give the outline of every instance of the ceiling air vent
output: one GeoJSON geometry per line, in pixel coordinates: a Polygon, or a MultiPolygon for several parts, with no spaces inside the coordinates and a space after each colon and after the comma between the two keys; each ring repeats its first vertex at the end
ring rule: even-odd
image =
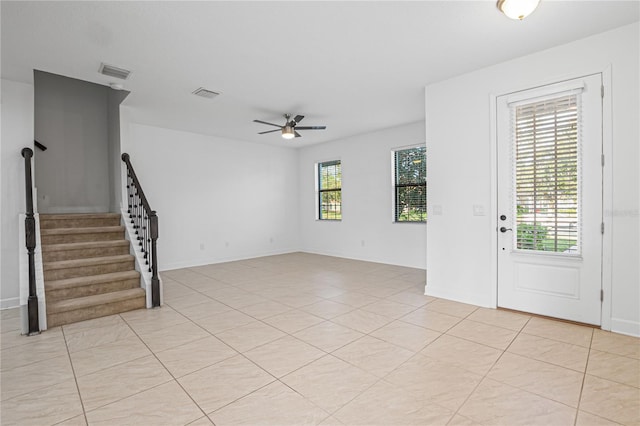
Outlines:
{"type": "Polygon", "coordinates": [[[106,64],[102,63],[99,70],[100,73],[111,77],[122,79],[124,80],[128,78],[131,73],[131,71],[106,64]]]}
{"type": "Polygon", "coordinates": [[[219,95],[220,93],[205,89],[206,88],[201,87],[192,92],[195,95],[202,97],[211,99],[219,95]]]}

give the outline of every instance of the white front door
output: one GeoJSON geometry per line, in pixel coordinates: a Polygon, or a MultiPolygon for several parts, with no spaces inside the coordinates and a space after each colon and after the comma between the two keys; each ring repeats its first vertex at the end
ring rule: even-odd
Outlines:
{"type": "Polygon", "coordinates": [[[597,74],[586,77],[497,97],[498,230],[498,306],[511,309],[597,325],[601,324],[602,214],[602,75],[597,74]]]}

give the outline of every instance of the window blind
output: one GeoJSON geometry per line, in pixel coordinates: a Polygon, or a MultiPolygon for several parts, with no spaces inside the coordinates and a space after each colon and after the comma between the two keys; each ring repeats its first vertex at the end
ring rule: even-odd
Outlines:
{"type": "Polygon", "coordinates": [[[531,103],[520,103],[512,107],[514,126],[515,211],[516,223],[515,248],[521,250],[530,250],[576,254],[580,254],[580,165],[579,96],[575,93],[531,103]]]}

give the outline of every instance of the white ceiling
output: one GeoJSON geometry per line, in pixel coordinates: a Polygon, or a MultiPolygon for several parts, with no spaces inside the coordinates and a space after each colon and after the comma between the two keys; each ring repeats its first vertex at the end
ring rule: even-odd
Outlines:
{"type": "Polygon", "coordinates": [[[101,62],[133,70],[131,77],[122,84],[131,93],[125,101],[137,122],[248,141],[285,146],[303,146],[424,119],[424,87],[428,84],[640,20],[640,1],[562,1],[544,0],[533,14],[522,22],[510,20],[498,11],[494,1],[447,1],[371,2],[367,1],[281,2],[265,1],[129,2],[1,2],[1,69],[3,78],[31,83],[33,68],[101,84],[120,82],[97,73],[101,62]],[[327,131],[304,131],[303,137],[287,142],[276,133],[256,135],[270,127],[251,122],[256,119],[280,123],[285,112],[307,116],[300,125],[327,125],[327,131]],[[190,93],[201,86],[223,94],[212,100],[195,97],[190,93]]]}

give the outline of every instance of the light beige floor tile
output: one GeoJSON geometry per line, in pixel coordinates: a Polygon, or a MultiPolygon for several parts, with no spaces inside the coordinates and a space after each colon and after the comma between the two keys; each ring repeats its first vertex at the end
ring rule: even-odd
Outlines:
{"type": "Polygon", "coordinates": [[[395,319],[399,318],[417,309],[413,306],[388,300],[381,300],[365,306],[362,309],[362,310],[389,317],[395,319]]]}
{"type": "Polygon", "coordinates": [[[241,311],[246,314],[252,317],[260,320],[287,312],[293,309],[288,306],[282,304],[275,301],[268,300],[260,303],[247,306],[242,308],[241,311]]]}
{"type": "Polygon", "coordinates": [[[516,336],[517,332],[506,329],[468,320],[463,320],[447,332],[447,334],[482,344],[501,350],[505,350],[516,336]]]}
{"type": "Polygon", "coordinates": [[[294,336],[326,352],[332,352],[364,336],[364,334],[354,330],[329,321],[325,321],[316,325],[300,331],[294,334],[294,336]]]}
{"type": "Polygon", "coordinates": [[[239,294],[231,294],[219,295],[215,296],[216,300],[235,309],[241,309],[248,306],[268,301],[268,299],[253,293],[244,292],[239,294]]]}
{"type": "Polygon", "coordinates": [[[470,419],[460,415],[456,414],[447,424],[447,426],[480,426],[480,423],[478,423],[470,419]]]}
{"type": "Polygon", "coordinates": [[[67,354],[58,357],[52,358],[7,370],[0,372],[0,400],[4,400],[35,391],[42,388],[73,380],[73,373],[68,355],[67,354]]]}
{"type": "Polygon", "coordinates": [[[118,340],[114,342],[81,351],[71,353],[71,359],[76,376],[82,376],[88,374],[126,362],[152,354],[147,347],[136,335],[125,339],[118,340]]]}
{"type": "Polygon", "coordinates": [[[335,302],[344,304],[357,308],[373,303],[380,300],[379,298],[362,293],[358,292],[351,291],[347,291],[339,295],[328,299],[335,302]]]}
{"type": "Polygon", "coordinates": [[[70,334],[65,334],[68,351],[73,352],[84,350],[125,339],[135,337],[135,334],[125,322],[97,328],[86,329],[70,334]]]}
{"type": "Polygon", "coordinates": [[[453,415],[453,412],[436,404],[425,405],[421,400],[410,393],[394,385],[381,381],[364,392],[334,414],[335,418],[347,425],[387,426],[392,425],[445,425],[453,415]]]}
{"type": "Polygon", "coordinates": [[[147,334],[151,332],[167,328],[176,325],[185,323],[190,320],[165,304],[162,308],[148,309],[144,309],[122,313],[121,316],[137,334],[147,334]]]}
{"type": "Polygon", "coordinates": [[[316,316],[300,310],[292,310],[287,312],[264,319],[263,322],[264,322],[285,332],[286,333],[291,334],[304,329],[320,323],[324,321],[322,318],[316,316]]]}
{"type": "Polygon", "coordinates": [[[244,357],[239,355],[220,362],[211,366],[182,377],[178,381],[204,412],[208,414],[274,381],[275,378],[244,357]]]}
{"type": "Polygon", "coordinates": [[[277,297],[276,301],[278,302],[294,308],[299,308],[316,303],[320,301],[325,300],[312,294],[291,294],[277,297]]]}
{"type": "Polygon", "coordinates": [[[91,425],[174,425],[179,426],[184,425],[201,417],[203,413],[179,385],[174,380],[164,384],[120,400],[95,410],[87,412],[87,419],[91,425]]]}
{"type": "Polygon", "coordinates": [[[331,319],[336,317],[347,313],[355,309],[354,307],[340,303],[335,302],[330,300],[324,300],[304,307],[301,309],[316,316],[326,319],[331,319]]]}
{"type": "Polygon", "coordinates": [[[78,416],[83,412],[75,381],[71,378],[55,385],[33,391],[1,402],[0,407],[2,426],[14,425],[25,426],[30,425],[39,426],[53,424],[78,416]]]}
{"type": "Polygon", "coordinates": [[[325,355],[325,352],[294,337],[290,336],[285,336],[281,338],[253,349],[244,353],[244,355],[265,370],[276,377],[281,377],[325,355]]]}
{"type": "Polygon", "coordinates": [[[331,321],[360,332],[367,334],[393,321],[391,318],[359,309],[333,318],[331,321]]]}
{"type": "Polygon", "coordinates": [[[467,304],[443,299],[437,299],[432,302],[426,305],[425,309],[461,318],[465,318],[473,312],[479,307],[467,304]]]}
{"type": "Polygon", "coordinates": [[[482,380],[481,376],[440,361],[418,354],[390,373],[384,380],[394,384],[408,391],[414,396],[423,400],[425,404],[435,403],[451,410],[456,411],[482,380]]]}
{"type": "Polygon", "coordinates": [[[209,416],[216,425],[232,424],[237,425],[301,425],[316,425],[326,418],[328,414],[280,382],[275,382],[255,392],[220,409],[209,416]]]}
{"type": "Polygon", "coordinates": [[[433,311],[427,310],[425,306],[414,311],[400,318],[400,320],[406,322],[440,332],[446,332],[462,320],[461,318],[433,311]]]}
{"type": "Polygon", "coordinates": [[[429,303],[437,299],[432,297],[424,295],[424,287],[422,287],[421,292],[417,293],[413,291],[403,291],[392,295],[386,298],[389,300],[413,306],[417,308],[422,307],[428,303],[429,303]]]}
{"type": "Polygon", "coordinates": [[[277,339],[285,335],[282,331],[258,321],[254,321],[245,325],[238,327],[216,334],[218,338],[239,352],[245,352],[256,347],[277,339]]]}
{"type": "Polygon", "coordinates": [[[623,424],[640,424],[640,389],[630,386],[595,377],[587,374],[585,378],[581,400],[580,409],[586,412],[623,424]]]}
{"type": "Polygon", "coordinates": [[[152,351],[157,352],[181,345],[196,340],[201,339],[210,335],[209,333],[202,328],[191,322],[187,322],[144,334],[140,336],[146,345],[147,344],[152,351]]]}
{"type": "Polygon", "coordinates": [[[589,350],[588,348],[532,335],[521,333],[516,338],[509,347],[508,351],[519,355],[546,362],[581,372],[585,371],[589,350]]]}
{"type": "Polygon", "coordinates": [[[0,371],[4,371],[23,366],[48,359],[67,355],[67,348],[62,333],[55,334],[56,338],[42,339],[38,338],[46,333],[42,333],[38,336],[20,337],[26,339],[34,339],[29,343],[11,347],[5,349],[3,346],[0,352],[0,371]]]}
{"type": "Polygon", "coordinates": [[[89,411],[129,396],[171,380],[172,378],[162,365],[152,356],[147,356],[86,375],[76,378],[81,393],[85,410],[89,411]]]}
{"type": "Polygon", "coordinates": [[[201,318],[206,317],[228,311],[232,309],[228,306],[216,301],[212,300],[207,300],[206,302],[198,304],[184,308],[177,308],[178,312],[190,319],[194,321],[201,318]]]}
{"type": "Polygon", "coordinates": [[[413,352],[399,347],[384,341],[368,336],[364,337],[339,349],[333,353],[333,355],[366,371],[379,377],[383,377],[413,356],[413,352]]]}
{"type": "Polygon", "coordinates": [[[121,325],[125,325],[124,320],[118,315],[112,315],[103,317],[82,321],[76,323],[64,325],[63,324],[62,328],[66,336],[83,331],[89,330],[93,330],[97,328],[106,327],[116,326],[121,325]]]}
{"type": "Polygon", "coordinates": [[[157,357],[172,375],[177,378],[211,365],[236,355],[237,352],[225,344],[214,336],[210,336],[156,353],[157,357]]]}
{"type": "Polygon", "coordinates": [[[523,333],[535,335],[541,337],[581,346],[585,347],[589,347],[591,343],[591,339],[593,332],[592,328],[543,318],[533,317],[522,330],[523,333]]]}
{"type": "Polygon", "coordinates": [[[376,376],[370,374],[339,359],[329,355],[315,361],[282,378],[281,381],[327,412],[332,413],[354,398],[379,380],[376,376]]]}
{"type": "Polygon", "coordinates": [[[311,288],[311,293],[317,296],[322,298],[327,299],[338,296],[344,293],[346,290],[334,287],[324,284],[311,288]]]}
{"type": "Polygon", "coordinates": [[[198,292],[191,292],[187,294],[177,298],[166,301],[166,304],[177,311],[200,304],[205,303],[212,301],[208,296],[202,293],[198,292]]]}
{"type": "MultiPolygon", "coordinates": [[[[640,359],[631,358],[617,355],[592,349],[589,355],[589,360],[587,370],[588,374],[616,382],[636,387],[640,387],[640,359]]],[[[639,402],[639,411],[640,409],[640,400],[639,402]]]]}
{"type": "Polygon", "coordinates": [[[340,422],[339,420],[332,416],[331,416],[321,422],[318,426],[344,426],[344,423],[340,422]]]}
{"type": "Polygon", "coordinates": [[[479,308],[467,317],[467,319],[487,324],[505,328],[515,331],[519,331],[524,327],[531,317],[530,316],[504,310],[483,308],[479,308]]]}
{"type": "Polygon", "coordinates": [[[170,279],[163,279],[162,284],[162,288],[164,300],[166,302],[183,297],[186,295],[196,293],[196,291],[184,285],[170,279]]]}
{"type": "Polygon", "coordinates": [[[81,415],[77,416],[76,416],[72,418],[56,424],[55,426],[87,426],[87,424],[86,419],[84,414],[81,415]]]}
{"type": "Polygon", "coordinates": [[[619,355],[640,359],[640,338],[613,333],[595,329],[593,336],[593,341],[591,347],[597,350],[612,353],[619,355]]]}
{"type": "Polygon", "coordinates": [[[479,423],[493,425],[572,425],[575,418],[576,410],[563,404],[533,394],[489,379],[484,379],[461,408],[458,413],[479,423]]]}
{"type": "MultiPolygon", "coordinates": [[[[402,288],[396,288],[388,286],[383,283],[374,284],[361,289],[362,290],[366,288],[366,291],[369,295],[380,298],[386,298],[395,294],[402,290],[402,288]]],[[[396,303],[398,302],[393,302],[396,303]]]]}
{"type": "MultiPolygon", "coordinates": [[[[21,334],[21,330],[8,331],[0,334],[0,348],[3,350],[23,345],[47,341],[54,343],[58,340],[64,344],[64,338],[61,327],[55,327],[39,334],[30,336],[21,334]]],[[[1,357],[0,355],[0,367],[1,365],[1,357]]]]}
{"type": "Polygon", "coordinates": [[[620,425],[620,423],[614,422],[594,415],[580,410],[577,415],[576,426],[615,426],[620,425]]]}
{"type": "Polygon", "coordinates": [[[231,310],[226,312],[205,317],[194,321],[197,324],[206,329],[209,333],[216,334],[257,321],[254,318],[239,311],[235,310],[231,310]]]}
{"type": "Polygon", "coordinates": [[[441,333],[401,321],[395,321],[371,333],[372,336],[412,351],[416,352],[421,350],[427,345],[439,337],[441,333]]]}
{"type": "Polygon", "coordinates": [[[420,353],[431,358],[438,360],[480,375],[485,375],[495,363],[502,353],[502,351],[483,345],[466,340],[444,334],[424,348],[420,353]]]}
{"type": "Polygon", "coordinates": [[[522,389],[541,396],[573,407],[577,407],[583,380],[583,374],[572,370],[506,352],[486,376],[489,378],[522,389]]]}
{"type": "Polygon", "coordinates": [[[209,418],[205,416],[192,422],[187,425],[189,426],[214,426],[214,424],[209,418]]]}

